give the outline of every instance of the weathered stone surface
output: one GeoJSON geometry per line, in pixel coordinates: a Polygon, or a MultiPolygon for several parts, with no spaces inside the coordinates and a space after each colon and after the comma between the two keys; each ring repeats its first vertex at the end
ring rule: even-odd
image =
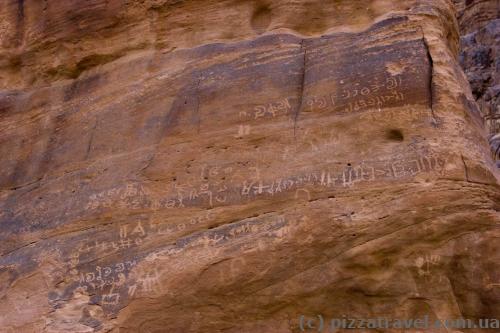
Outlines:
{"type": "Polygon", "coordinates": [[[490,22],[499,18],[499,4],[498,0],[453,0],[455,7],[461,31],[465,35],[472,33],[482,28],[490,22]]]}
{"type": "Polygon", "coordinates": [[[481,116],[458,60],[458,27],[451,1],[283,1],[269,2],[205,1],[91,1],[8,1],[1,11],[2,55],[0,106],[0,282],[0,332],[300,332],[299,315],[411,318],[426,314],[435,319],[500,317],[498,229],[500,199],[499,176],[491,156],[481,116]]]}
{"type": "Polygon", "coordinates": [[[475,98],[489,134],[491,150],[494,157],[497,161],[497,166],[500,167],[500,41],[500,2],[496,0],[486,1],[455,1],[460,28],[462,35],[460,44],[461,48],[460,62],[466,74],[475,98]]]}

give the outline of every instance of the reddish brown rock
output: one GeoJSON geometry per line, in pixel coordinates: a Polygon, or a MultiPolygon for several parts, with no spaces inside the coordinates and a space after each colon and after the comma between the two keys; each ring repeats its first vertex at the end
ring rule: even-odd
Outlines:
{"type": "MultiPolygon", "coordinates": [[[[141,1],[90,1],[85,2],[9,1],[2,11],[2,61],[0,104],[1,139],[0,214],[0,331],[15,332],[300,332],[300,317],[414,318],[427,314],[431,320],[500,318],[499,298],[498,237],[500,190],[482,119],[458,59],[458,27],[451,1],[335,1],[331,2],[141,1]]],[[[494,327],[476,332],[497,332],[494,327]]]]}

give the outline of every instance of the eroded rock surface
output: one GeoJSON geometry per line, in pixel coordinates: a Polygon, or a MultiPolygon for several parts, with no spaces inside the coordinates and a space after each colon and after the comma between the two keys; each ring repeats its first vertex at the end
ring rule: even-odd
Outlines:
{"type": "Polygon", "coordinates": [[[458,60],[459,38],[454,6],[450,1],[202,1],[7,1],[1,12],[2,59],[0,105],[0,282],[0,332],[300,332],[299,316],[413,318],[427,314],[433,319],[500,318],[499,223],[500,187],[481,114],[458,60]]]}
{"type": "Polygon", "coordinates": [[[500,1],[496,0],[455,1],[460,29],[462,35],[460,43],[461,51],[459,59],[470,83],[473,94],[477,102],[489,134],[491,150],[494,157],[497,161],[497,166],[500,167],[500,41],[500,1]]]}

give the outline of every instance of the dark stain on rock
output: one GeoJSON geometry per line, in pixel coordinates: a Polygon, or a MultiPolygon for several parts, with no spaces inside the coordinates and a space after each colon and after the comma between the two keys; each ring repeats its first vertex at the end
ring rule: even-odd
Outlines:
{"type": "Polygon", "coordinates": [[[65,89],[64,94],[64,102],[68,101],[80,95],[89,95],[98,87],[101,82],[102,76],[98,74],[96,74],[83,79],[72,82],[70,86],[65,89]]]}
{"type": "Polygon", "coordinates": [[[261,34],[266,31],[269,26],[270,26],[272,19],[272,12],[270,8],[266,5],[259,5],[254,11],[251,18],[251,25],[253,29],[254,29],[256,33],[261,34]]]}
{"type": "Polygon", "coordinates": [[[18,103],[19,102],[17,97],[20,96],[20,93],[15,91],[10,91],[8,92],[0,92],[0,118],[8,115],[15,112],[16,107],[16,103],[18,103]]]}
{"type": "Polygon", "coordinates": [[[122,54],[96,54],[94,55],[90,55],[80,60],[76,65],[76,67],[72,74],[72,77],[75,78],[79,76],[82,72],[97,66],[105,64],[110,62],[120,57],[122,54]]]}
{"type": "Polygon", "coordinates": [[[19,46],[21,45],[24,38],[25,22],[25,13],[24,6],[25,8],[24,0],[18,0],[17,3],[17,11],[16,32],[16,41],[17,45],[15,46],[19,46]]]}
{"type": "Polygon", "coordinates": [[[376,23],[370,27],[369,31],[372,32],[376,30],[380,30],[389,26],[403,23],[408,21],[408,17],[406,16],[399,16],[395,17],[392,17],[381,21],[376,23]]]}
{"type": "Polygon", "coordinates": [[[24,20],[25,15],[24,10],[24,0],[18,0],[18,18],[20,21],[24,20]]]}
{"type": "Polygon", "coordinates": [[[387,139],[393,141],[404,141],[404,136],[400,129],[392,129],[387,131],[386,136],[387,139]]]}

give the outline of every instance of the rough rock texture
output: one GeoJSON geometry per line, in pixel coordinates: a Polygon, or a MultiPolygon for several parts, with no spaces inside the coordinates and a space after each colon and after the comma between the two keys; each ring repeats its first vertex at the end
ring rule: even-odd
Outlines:
{"type": "MultiPolygon", "coordinates": [[[[489,150],[487,132],[467,80],[458,62],[459,37],[453,2],[445,0],[423,1],[242,1],[108,0],[73,1],[5,0],[0,10],[0,85],[0,321],[0,332],[300,332],[299,315],[412,318],[427,314],[433,319],[500,318],[499,221],[500,196],[499,177],[489,150]]],[[[493,328],[469,332],[498,332],[493,328]]]]}
{"type": "Polygon", "coordinates": [[[456,0],[455,4],[462,36],[460,42],[461,51],[459,59],[470,83],[473,95],[478,103],[479,108],[489,134],[491,149],[494,157],[497,161],[497,166],[500,167],[500,0],[476,0],[472,1],[456,0]]]}

